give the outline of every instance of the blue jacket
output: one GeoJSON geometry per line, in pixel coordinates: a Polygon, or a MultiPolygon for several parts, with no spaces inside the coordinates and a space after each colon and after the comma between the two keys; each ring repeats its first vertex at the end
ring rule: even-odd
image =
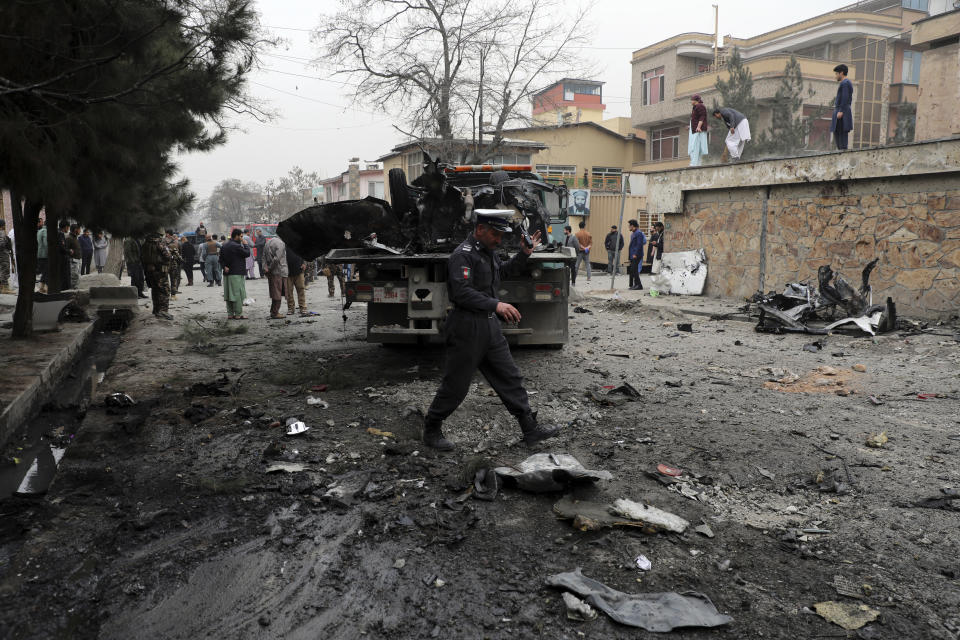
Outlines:
{"type": "Polygon", "coordinates": [[[846,78],[839,83],[832,119],[830,131],[835,133],[837,126],[837,113],[842,111],[843,115],[841,121],[841,132],[847,132],[852,130],[852,110],[851,106],[853,93],[853,87],[852,82],[846,78]]]}
{"type": "Polygon", "coordinates": [[[638,259],[642,259],[643,253],[643,248],[646,243],[646,238],[644,234],[641,230],[638,229],[632,232],[630,238],[629,255],[632,260],[635,255],[638,259]]]}
{"type": "Polygon", "coordinates": [[[81,234],[78,239],[81,248],[81,252],[83,256],[92,256],[94,250],[92,238],[88,236],[81,234]]]}

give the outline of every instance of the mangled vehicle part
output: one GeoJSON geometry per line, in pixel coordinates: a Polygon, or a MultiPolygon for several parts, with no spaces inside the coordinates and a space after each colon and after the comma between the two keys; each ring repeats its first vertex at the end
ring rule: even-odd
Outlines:
{"type": "Polygon", "coordinates": [[[677,628],[690,627],[710,628],[730,623],[734,620],[729,616],[720,614],[707,596],[696,592],[678,593],[674,592],[639,594],[629,594],[615,590],[602,583],[582,575],[578,567],[575,571],[551,575],[546,580],[546,584],[578,595],[584,602],[601,611],[618,623],[641,628],[653,632],[668,632],[677,628]]]}
{"type": "Polygon", "coordinates": [[[816,290],[805,282],[788,284],[782,293],[755,294],[751,301],[757,303],[759,315],[756,331],[779,333],[788,332],[824,335],[834,330],[852,325],[861,331],[870,335],[896,329],[896,309],[892,299],[888,298],[885,305],[873,305],[869,278],[879,259],[875,258],[862,270],[860,289],[854,289],[841,274],[833,271],[829,265],[823,265],[818,270],[818,286],[816,290]],[[833,320],[839,311],[846,316],[838,320],[833,320]]]}
{"type": "Polygon", "coordinates": [[[456,167],[433,160],[424,164],[424,173],[408,185],[402,169],[394,169],[389,172],[391,203],[373,197],[314,205],[279,223],[276,234],[296,253],[307,260],[323,257],[332,249],[354,249],[367,248],[405,255],[451,251],[465,239],[475,224],[476,209],[500,209],[514,212],[510,223],[522,233],[505,236],[502,247],[509,252],[519,250],[521,234],[534,235],[538,230],[545,239],[550,219],[548,203],[565,204],[567,189],[564,185],[543,182],[536,173],[519,170],[508,172],[494,166],[456,167]]]}
{"type": "Polygon", "coordinates": [[[661,532],[682,534],[691,524],[683,518],[649,505],[645,505],[628,499],[619,499],[610,504],[588,501],[582,501],[566,496],[554,505],[553,510],[560,518],[573,520],[573,526],[580,530],[595,530],[606,527],[619,526],[637,527],[650,534],[661,532]]]}
{"type": "Polygon", "coordinates": [[[707,259],[703,249],[663,254],[660,272],[652,277],[652,287],[660,293],[668,293],[682,295],[702,295],[706,280],[707,272],[707,259]]]}
{"type": "Polygon", "coordinates": [[[497,475],[514,480],[519,488],[533,492],[562,491],[568,484],[579,481],[611,480],[613,475],[606,471],[587,470],[575,457],[566,454],[538,453],[528,458],[515,467],[499,467],[495,469],[497,475]]]}

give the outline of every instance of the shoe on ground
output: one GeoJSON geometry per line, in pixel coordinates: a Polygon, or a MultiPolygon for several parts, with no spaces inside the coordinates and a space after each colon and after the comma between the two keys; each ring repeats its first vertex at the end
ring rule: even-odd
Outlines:
{"type": "Polygon", "coordinates": [[[430,447],[442,451],[450,451],[455,448],[454,444],[443,436],[442,429],[442,421],[432,419],[425,417],[423,429],[423,442],[430,447]]]}
{"type": "Polygon", "coordinates": [[[533,412],[520,419],[520,424],[524,441],[529,447],[549,438],[554,437],[560,433],[560,426],[549,425],[551,426],[537,424],[537,412],[533,412]]]}

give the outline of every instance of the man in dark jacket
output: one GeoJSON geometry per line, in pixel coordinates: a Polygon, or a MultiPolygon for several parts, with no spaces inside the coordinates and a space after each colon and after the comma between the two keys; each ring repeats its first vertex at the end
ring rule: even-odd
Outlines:
{"type": "Polygon", "coordinates": [[[604,244],[608,254],[608,265],[607,272],[608,274],[616,272],[616,276],[620,274],[620,262],[619,257],[624,245],[624,240],[616,225],[612,225],[610,233],[606,234],[604,244]]]}
{"type": "Polygon", "coordinates": [[[88,228],[77,238],[81,249],[81,264],[80,275],[89,274],[94,251],[93,241],[88,228]]]}
{"type": "Polygon", "coordinates": [[[196,247],[190,239],[185,236],[181,238],[181,248],[182,266],[187,278],[187,286],[193,286],[193,270],[196,254],[196,247]]]}
{"type": "Polygon", "coordinates": [[[501,301],[497,298],[501,278],[521,271],[540,239],[539,230],[532,238],[532,246],[523,243],[520,251],[508,263],[502,263],[496,251],[504,234],[513,231],[500,210],[476,210],[477,222],[474,232],[451,254],[448,261],[447,288],[454,308],[446,318],[444,327],[447,348],[445,372],[442,381],[424,420],[424,441],[426,445],[441,450],[451,450],[455,446],[442,435],[442,423],[462,402],[468,393],[474,373],[478,368],[510,412],[519,422],[526,443],[532,444],[556,435],[560,428],[538,425],[535,411],[531,410],[520,372],[514,361],[502,332],[501,321],[512,324],[519,323],[521,315],[513,305],[501,301]]]}
{"type": "Polygon", "coordinates": [[[262,229],[257,229],[256,231],[254,243],[255,253],[255,257],[258,268],[258,272],[262,278],[264,273],[263,256],[267,239],[263,234],[262,229]]]}
{"type": "Polygon", "coordinates": [[[646,242],[646,237],[640,229],[637,220],[632,219],[627,223],[631,234],[630,238],[629,253],[630,264],[628,270],[629,278],[629,289],[634,290],[639,290],[643,289],[639,274],[640,264],[643,258],[643,249],[646,242]]]}
{"type": "Polygon", "coordinates": [[[239,229],[233,229],[229,241],[224,244],[219,253],[219,263],[224,274],[223,290],[228,312],[228,319],[248,319],[243,314],[243,301],[246,297],[245,282],[247,273],[246,266],[247,259],[251,254],[251,249],[243,238],[243,232],[239,229]]]}
{"type": "Polygon", "coordinates": [[[853,86],[851,81],[847,78],[848,68],[845,64],[839,64],[833,69],[837,82],[839,83],[831,125],[831,132],[833,132],[837,149],[845,151],[848,147],[848,136],[853,127],[851,106],[853,93],[853,86]]]}
{"type": "Polygon", "coordinates": [[[300,316],[310,315],[306,305],[304,274],[306,269],[306,262],[296,254],[290,246],[287,246],[285,252],[288,269],[288,273],[285,290],[288,308],[288,315],[293,315],[295,311],[295,305],[294,294],[299,301],[300,316]]]}

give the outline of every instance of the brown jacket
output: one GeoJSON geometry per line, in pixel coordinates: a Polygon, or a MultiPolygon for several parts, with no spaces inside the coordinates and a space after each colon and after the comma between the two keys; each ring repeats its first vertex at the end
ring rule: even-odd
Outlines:
{"type": "Polygon", "coordinates": [[[575,234],[582,250],[586,250],[592,247],[592,235],[585,229],[581,229],[575,234]]]}

